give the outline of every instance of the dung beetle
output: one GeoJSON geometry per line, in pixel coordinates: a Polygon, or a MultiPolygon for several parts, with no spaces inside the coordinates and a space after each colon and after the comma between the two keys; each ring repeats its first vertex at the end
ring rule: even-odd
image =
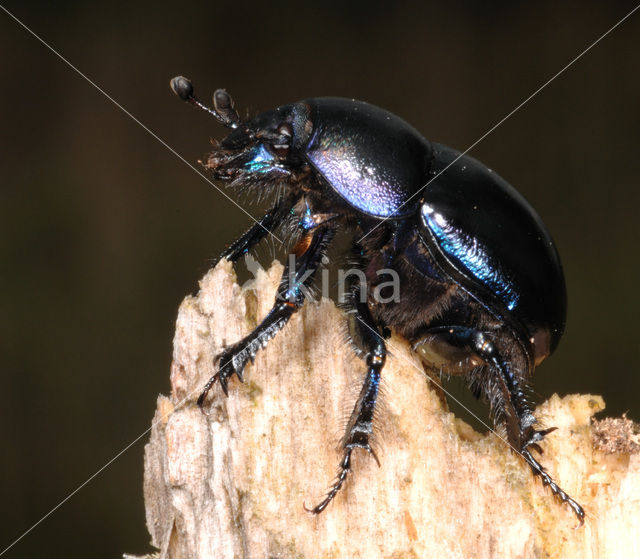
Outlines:
{"type": "Polygon", "coordinates": [[[350,471],[352,450],[360,447],[375,456],[370,443],[376,403],[387,352],[385,340],[391,330],[408,339],[427,367],[448,374],[462,374],[475,395],[489,401],[495,423],[504,427],[510,445],[563,503],[567,504],[583,523],[584,509],[557,485],[531,453],[541,451],[538,443],[553,429],[539,429],[524,391],[536,365],[554,351],[565,329],[566,291],[562,268],[554,243],[537,213],[510,184],[477,160],[441,144],[427,140],[404,120],[378,107],[359,101],[334,97],[305,99],[242,121],[227,91],[217,89],[210,109],[195,98],[192,84],[181,75],[171,81],[172,90],[182,99],[207,111],[231,132],[217,143],[203,164],[214,179],[226,182],[258,200],[270,194],[275,200],[270,210],[220,256],[234,262],[275,229],[291,231],[296,240],[281,280],[272,309],[253,331],[217,356],[218,369],[198,398],[200,408],[215,381],[227,395],[229,378],[234,374],[242,381],[244,368],[304,303],[307,290],[338,229],[351,237],[351,262],[361,273],[349,282],[349,334],[356,350],[366,364],[366,376],[340,445],[343,453],[337,477],[323,501],[310,511],[320,514],[342,487],[350,471]],[[382,300],[367,289],[380,283],[379,269],[391,269],[397,274],[400,297],[382,300]]]}

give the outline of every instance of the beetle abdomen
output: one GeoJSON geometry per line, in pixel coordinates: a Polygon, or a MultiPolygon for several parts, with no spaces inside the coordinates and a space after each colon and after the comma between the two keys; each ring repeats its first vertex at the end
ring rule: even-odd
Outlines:
{"type": "Polygon", "coordinates": [[[452,164],[425,189],[421,211],[422,224],[427,234],[424,239],[433,257],[449,275],[504,320],[516,319],[532,337],[541,329],[549,330],[549,350],[553,351],[564,330],[566,311],[566,293],[563,273],[554,243],[540,218],[530,205],[512,186],[477,160],[464,155],[454,162],[460,155],[458,151],[432,142],[434,153],[431,175],[435,176],[452,164]]]}
{"type": "Polygon", "coordinates": [[[356,209],[369,215],[379,217],[400,217],[408,215],[416,209],[418,197],[404,205],[428,180],[428,169],[431,156],[430,144],[411,126],[400,118],[380,108],[363,102],[339,98],[316,98],[306,102],[311,107],[314,130],[307,148],[307,156],[313,166],[337,193],[356,209]]]}

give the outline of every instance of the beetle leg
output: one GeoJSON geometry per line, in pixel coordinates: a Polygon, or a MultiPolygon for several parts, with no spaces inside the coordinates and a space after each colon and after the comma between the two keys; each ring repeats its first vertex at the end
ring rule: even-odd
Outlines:
{"type": "Polygon", "coordinates": [[[220,259],[226,259],[232,262],[236,261],[280,225],[286,217],[287,205],[281,201],[277,203],[266,213],[247,231],[241,236],[227,247],[220,256],[220,259]]]}
{"type": "Polygon", "coordinates": [[[311,284],[315,272],[333,235],[333,230],[326,227],[321,227],[303,237],[293,249],[296,254],[295,269],[290,271],[289,262],[284,270],[273,307],[262,321],[249,335],[226,349],[215,358],[219,363],[218,372],[207,382],[197,401],[198,406],[202,407],[207,394],[212,385],[218,380],[224,393],[228,395],[228,379],[235,373],[242,382],[244,367],[249,360],[253,361],[258,350],[266,346],[269,340],[275,336],[286,324],[290,318],[304,303],[306,289],[311,284]]]}
{"type": "Polygon", "coordinates": [[[354,309],[350,317],[350,334],[352,339],[358,347],[367,365],[367,371],[362,388],[347,425],[345,433],[340,445],[344,452],[343,457],[339,465],[337,477],[323,501],[308,511],[317,514],[323,511],[333,499],[342,487],[351,468],[351,453],[356,448],[362,448],[371,454],[380,466],[380,462],[370,444],[376,403],[378,395],[381,372],[386,360],[386,346],[382,335],[372,316],[366,303],[360,300],[360,292],[358,288],[352,291],[354,309]]]}
{"type": "MultiPolygon", "coordinates": [[[[584,520],[584,509],[560,487],[549,475],[541,464],[531,455],[531,449],[540,450],[538,444],[544,436],[555,429],[536,430],[533,426],[536,422],[527,402],[523,391],[519,384],[518,379],[508,363],[501,355],[493,343],[480,331],[467,328],[449,329],[460,341],[464,341],[470,349],[488,364],[491,371],[494,375],[498,385],[497,400],[493,405],[498,405],[502,411],[506,422],[508,441],[512,448],[522,456],[529,465],[534,475],[541,478],[543,485],[549,486],[553,494],[572,509],[582,524],[584,520]]],[[[482,388],[486,395],[489,388],[486,383],[482,388]]]]}

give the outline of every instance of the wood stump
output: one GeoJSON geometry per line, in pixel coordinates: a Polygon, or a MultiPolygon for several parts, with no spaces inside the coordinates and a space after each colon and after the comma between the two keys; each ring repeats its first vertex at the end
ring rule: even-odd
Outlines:
{"type": "Polygon", "coordinates": [[[337,446],[366,370],[345,341],[344,316],[328,299],[306,305],[245,371],[245,383],[232,379],[228,398],[214,385],[207,402],[208,417],[202,414],[194,402],[213,371],[213,358],[222,348],[246,335],[270,309],[283,266],[276,262],[244,288],[237,286],[231,264],[222,262],[202,279],[198,296],[185,298],[178,313],[171,373],[171,396],[159,396],[150,439],[145,450],[145,493],[147,525],[158,557],[175,559],[200,558],[507,558],[554,557],[605,558],[640,557],[640,437],[633,422],[624,423],[627,431],[600,425],[594,447],[592,415],[605,407],[601,397],[588,395],[554,396],[538,408],[535,415],[546,425],[559,427],[544,440],[542,462],[559,484],[585,507],[587,518],[582,528],[569,508],[558,503],[531,473],[525,462],[494,434],[481,435],[446,409],[406,341],[394,335],[387,344],[390,354],[383,372],[383,403],[378,416],[377,451],[382,467],[364,452],[354,452],[353,470],[344,489],[322,515],[313,516],[302,508],[319,502],[333,480],[340,457],[337,446]]]}

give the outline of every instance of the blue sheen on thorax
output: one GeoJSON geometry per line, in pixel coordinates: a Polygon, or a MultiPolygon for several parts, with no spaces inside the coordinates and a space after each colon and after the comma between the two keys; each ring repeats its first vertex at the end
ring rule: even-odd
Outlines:
{"type": "Polygon", "coordinates": [[[495,265],[483,244],[477,239],[465,233],[447,221],[445,217],[425,203],[422,207],[422,216],[425,222],[435,237],[441,250],[457,265],[468,271],[474,278],[487,287],[504,303],[511,312],[517,305],[519,297],[513,285],[501,270],[495,265]]]}

